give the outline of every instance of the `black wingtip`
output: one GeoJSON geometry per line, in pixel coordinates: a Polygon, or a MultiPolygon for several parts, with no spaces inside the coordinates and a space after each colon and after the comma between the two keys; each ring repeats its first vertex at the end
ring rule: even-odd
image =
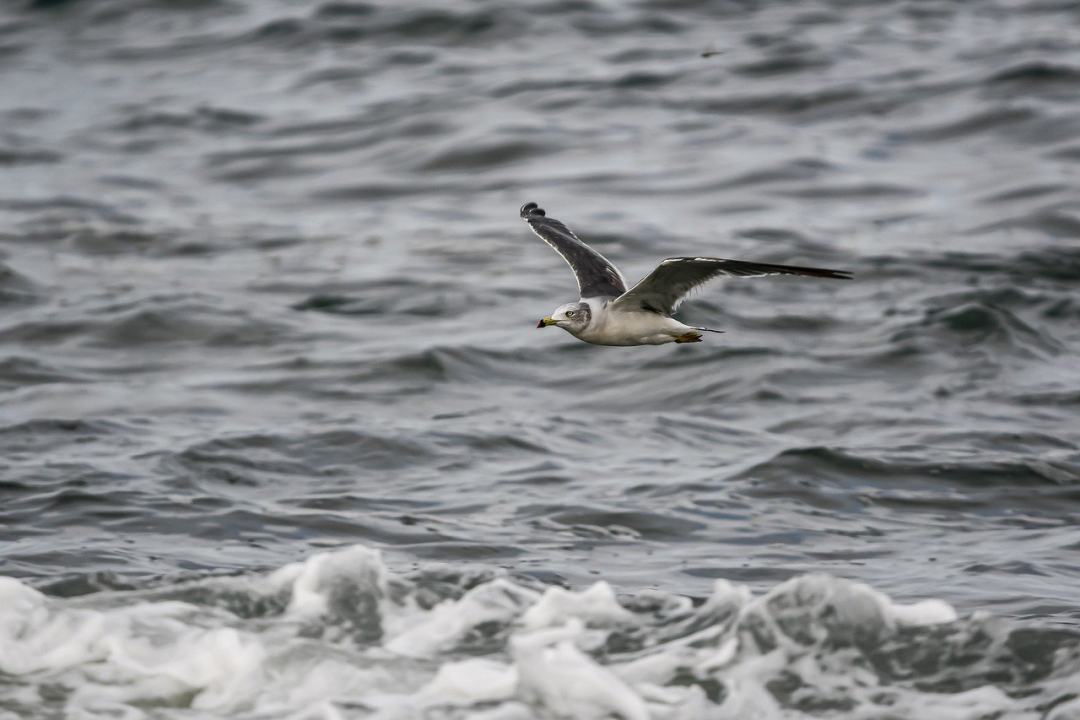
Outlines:
{"type": "Polygon", "coordinates": [[[530,202],[521,206],[519,213],[521,218],[528,219],[531,217],[543,217],[546,215],[545,211],[534,202],[530,202]]]}
{"type": "Polygon", "coordinates": [[[814,277],[830,279],[847,280],[854,280],[852,271],[815,268],[797,268],[802,272],[792,273],[810,277],[814,277]]]}

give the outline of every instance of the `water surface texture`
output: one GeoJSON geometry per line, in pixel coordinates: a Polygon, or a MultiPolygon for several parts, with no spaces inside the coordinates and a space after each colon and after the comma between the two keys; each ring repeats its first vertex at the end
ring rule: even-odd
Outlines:
{"type": "Polygon", "coordinates": [[[1080,709],[1080,5],[1052,0],[717,2],[554,0],[407,3],[261,0],[40,0],[2,4],[0,32],[0,718],[805,718],[1077,720],[1080,709]],[[854,282],[779,277],[715,282],[682,308],[684,321],[726,330],[692,346],[594,348],[535,321],[577,295],[570,271],[516,216],[523,202],[536,201],[618,264],[631,283],[668,255],[709,255],[854,270],[854,282]]]}

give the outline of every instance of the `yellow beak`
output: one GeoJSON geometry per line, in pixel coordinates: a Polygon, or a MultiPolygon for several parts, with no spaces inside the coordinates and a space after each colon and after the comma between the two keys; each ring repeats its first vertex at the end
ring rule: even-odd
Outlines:
{"type": "Polygon", "coordinates": [[[548,326],[558,324],[552,317],[548,316],[541,319],[536,327],[543,328],[548,326]]]}

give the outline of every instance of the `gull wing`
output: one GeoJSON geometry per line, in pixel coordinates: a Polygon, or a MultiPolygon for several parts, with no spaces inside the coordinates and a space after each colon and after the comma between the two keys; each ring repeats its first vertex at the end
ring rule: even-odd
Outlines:
{"type": "Polygon", "coordinates": [[[792,275],[838,279],[852,279],[851,272],[843,271],[714,258],[686,257],[667,258],[635,286],[612,303],[612,309],[629,310],[642,309],[670,316],[690,291],[719,276],[750,277],[773,275],[792,275]]]}
{"type": "Polygon", "coordinates": [[[520,207],[520,215],[529,225],[533,232],[559,253],[570,266],[576,277],[581,298],[598,297],[614,298],[623,295],[626,291],[625,281],[615,266],[596,251],[585,244],[560,221],[546,216],[545,211],[536,204],[530,202],[520,207]]]}

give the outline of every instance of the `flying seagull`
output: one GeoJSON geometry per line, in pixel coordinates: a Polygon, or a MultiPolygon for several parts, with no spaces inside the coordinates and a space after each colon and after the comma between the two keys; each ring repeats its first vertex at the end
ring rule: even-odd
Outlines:
{"type": "Polygon", "coordinates": [[[665,259],[647,276],[629,290],[617,268],[599,253],[584,243],[562,222],[550,217],[535,203],[530,202],[520,207],[520,215],[535,233],[562,256],[574,272],[579,288],[580,301],[559,306],[551,315],[541,319],[536,327],[559,326],[582,341],[600,345],[625,346],[701,342],[703,331],[723,332],[706,328],[688,326],[671,317],[691,290],[719,276],[752,277],[779,274],[838,279],[851,279],[851,272],[706,257],[674,257],[665,259]]]}

